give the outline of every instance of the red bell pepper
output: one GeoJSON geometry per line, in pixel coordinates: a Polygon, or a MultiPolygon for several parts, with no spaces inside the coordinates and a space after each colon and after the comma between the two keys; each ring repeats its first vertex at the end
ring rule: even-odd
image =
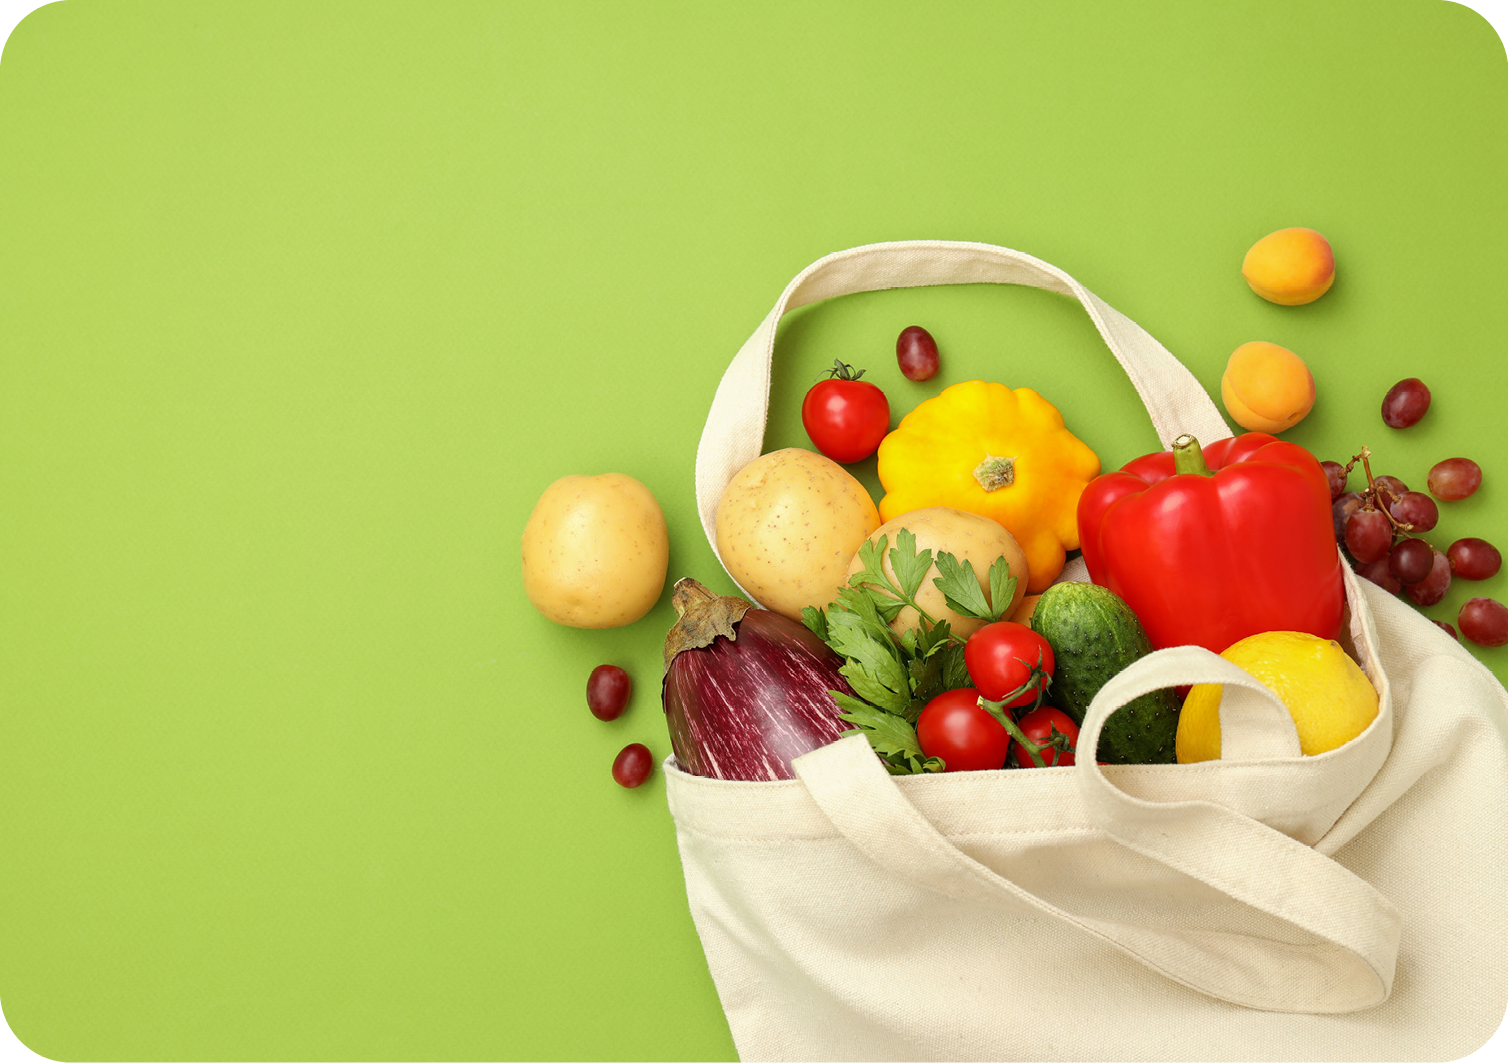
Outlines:
{"type": "Polygon", "coordinates": [[[1303,447],[1253,431],[1200,448],[1191,435],[1178,438],[1171,451],[1146,455],[1090,482],[1076,510],[1083,554],[1091,579],[1122,597],[1143,622],[1154,648],[1196,643],[1218,653],[1247,635],[1270,630],[1303,631],[1328,639],[1339,637],[1344,603],[1342,560],[1334,536],[1328,480],[1317,459],[1303,447]]]}

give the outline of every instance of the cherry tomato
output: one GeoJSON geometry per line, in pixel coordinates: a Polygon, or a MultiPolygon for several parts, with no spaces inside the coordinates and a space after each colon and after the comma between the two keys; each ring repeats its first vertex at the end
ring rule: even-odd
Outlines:
{"type": "Polygon", "coordinates": [[[857,462],[872,455],[889,430],[890,416],[888,401],[882,390],[874,384],[860,380],[863,370],[857,371],[837,360],[830,379],[820,381],[809,390],[802,404],[802,421],[809,437],[822,454],[840,463],[857,462]]]}
{"type": "MultiPolygon", "coordinates": [[[[966,642],[964,654],[967,670],[976,687],[990,701],[999,701],[1020,688],[1032,678],[1034,669],[1039,667],[1051,678],[1056,663],[1051,645],[1046,639],[1025,625],[1006,620],[983,626],[975,631],[966,642]]],[[[1037,688],[1033,688],[1008,701],[1007,706],[1013,708],[1031,704],[1037,696],[1037,688]]]]}
{"type": "Polygon", "coordinates": [[[916,727],[919,743],[925,756],[942,758],[947,771],[992,770],[1004,767],[1010,748],[1010,736],[1002,724],[977,704],[981,692],[972,688],[961,688],[945,692],[932,699],[919,714],[916,727]]]}
{"type": "MultiPolygon", "coordinates": [[[[1052,740],[1054,730],[1067,737],[1070,747],[1076,748],[1079,737],[1079,728],[1065,712],[1050,706],[1042,706],[1023,716],[1018,722],[1018,726],[1024,735],[1033,742],[1041,744],[1052,740]]],[[[1068,766],[1075,764],[1075,754],[1054,749],[1044,749],[1039,752],[1046,766],[1068,766]]],[[[1027,750],[1018,744],[1015,751],[1015,758],[1017,765],[1024,768],[1037,766],[1027,750]]]]}

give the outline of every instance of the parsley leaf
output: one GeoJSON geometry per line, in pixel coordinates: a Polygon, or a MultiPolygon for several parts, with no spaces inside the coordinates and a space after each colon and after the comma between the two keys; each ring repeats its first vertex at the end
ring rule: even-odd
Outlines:
{"type": "Polygon", "coordinates": [[[1004,557],[998,558],[989,569],[990,600],[987,600],[971,562],[967,559],[961,562],[950,553],[938,552],[936,563],[940,575],[932,581],[944,595],[947,606],[961,615],[990,622],[1000,620],[1013,599],[1016,581],[1009,571],[1009,564],[1004,557]]]}
{"type": "Polygon", "coordinates": [[[1002,556],[991,565],[988,576],[992,606],[992,622],[1001,619],[1005,612],[1010,606],[1014,598],[1017,580],[1011,573],[1008,561],[1002,556]]]}
{"type": "Polygon", "coordinates": [[[933,562],[931,549],[918,551],[915,536],[909,529],[898,529],[896,547],[889,551],[889,557],[902,597],[914,600],[933,562]]]}
{"type": "Polygon", "coordinates": [[[947,690],[970,686],[972,681],[968,673],[964,656],[964,647],[962,643],[949,643],[943,650],[943,689],[947,690]]]}
{"type": "Polygon", "coordinates": [[[910,688],[904,673],[897,662],[892,659],[883,676],[877,675],[870,671],[861,660],[855,658],[848,661],[839,670],[857,695],[890,713],[902,713],[911,701],[910,688]]]}
{"type": "Polygon", "coordinates": [[[937,758],[927,758],[921,749],[913,725],[897,715],[877,710],[873,707],[835,690],[832,694],[844,710],[840,717],[856,726],[848,733],[864,733],[892,773],[909,774],[943,770],[943,762],[937,758]]]}
{"type": "Polygon", "coordinates": [[[850,587],[861,588],[872,592],[876,590],[889,592],[889,597],[896,598],[901,597],[899,590],[885,573],[882,560],[888,544],[888,536],[882,535],[875,541],[866,540],[860,547],[857,555],[862,565],[861,570],[848,578],[850,587]]]}

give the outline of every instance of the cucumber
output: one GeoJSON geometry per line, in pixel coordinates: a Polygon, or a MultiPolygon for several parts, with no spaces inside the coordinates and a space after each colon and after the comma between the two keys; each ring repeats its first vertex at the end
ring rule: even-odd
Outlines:
{"type": "MultiPolygon", "coordinates": [[[[1126,603],[1107,588],[1090,583],[1072,582],[1051,585],[1041,596],[1030,619],[1030,626],[1050,642],[1057,662],[1048,698],[1077,722],[1081,724],[1088,706],[1104,684],[1129,664],[1151,652],[1152,647],[1144,627],[1126,603]]],[[[1106,720],[1100,735],[1098,760],[1114,764],[1175,763],[1175,738],[1181,702],[1173,689],[1162,689],[1139,698],[1120,708],[1106,720]]]]}

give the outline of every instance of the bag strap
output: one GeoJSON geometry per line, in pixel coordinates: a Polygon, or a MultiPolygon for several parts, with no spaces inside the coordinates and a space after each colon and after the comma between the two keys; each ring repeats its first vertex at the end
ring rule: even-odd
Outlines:
{"type": "MultiPolygon", "coordinates": [[[[1314,1014],[1345,1013],[1376,1005],[1390,996],[1402,922],[1395,907],[1368,883],[1307,845],[1229,808],[1200,800],[1157,802],[1131,796],[1114,785],[1092,757],[1078,757],[1073,771],[1091,822],[1121,844],[1209,886],[1236,901],[1289,923],[1314,939],[1308,944],[1245,933],[1138,925],[1072,914],[1019,886],[964,853],[923,817],[880,763],[863,735],[854,735],[795,759],[795,773],[835,828],[873,860],[910,883],[942,894],[1006,910],[1025,906],[1091,934],[1170,979],[1206,995],[1255,1009],[1314,1014]]],[[[1095,749],[1104,721],[1123,704],[1168,685],[1203,682],[1225,684],[1221,705],[1222,749],[1232,757],[1277,761],[1300,757],[1291,718],[1278,699],[1250,674],[1200,647],[1184,646],[1158,651],[1132,664],[1107,683],[1087,709],[1078,747],[1095,749]]]]}
{"type": "Polygon", "coordinates": [[[1135,387],[1165,448],[1181,433],[1190,432],[1205,444],[1232,434],[1205,390],[1180,362],[1141,327],[1108,305],[1060,269],[1023,252],[984,243],[941,241],[906,241],[866,245],[831,254],[806,267],[786,288],[774,307],[736,355],[720,381],[697,449],[696,489],[699,512],[708,541],[716,553],[715,512],[723,490],[736,473],[760,454],[767,420],[771,364],[778,324],[787,311],[821,300],[854,293],[908,287],[977,283],[1017,284],[1051,290],[1078,299],[1135,387]]]}

